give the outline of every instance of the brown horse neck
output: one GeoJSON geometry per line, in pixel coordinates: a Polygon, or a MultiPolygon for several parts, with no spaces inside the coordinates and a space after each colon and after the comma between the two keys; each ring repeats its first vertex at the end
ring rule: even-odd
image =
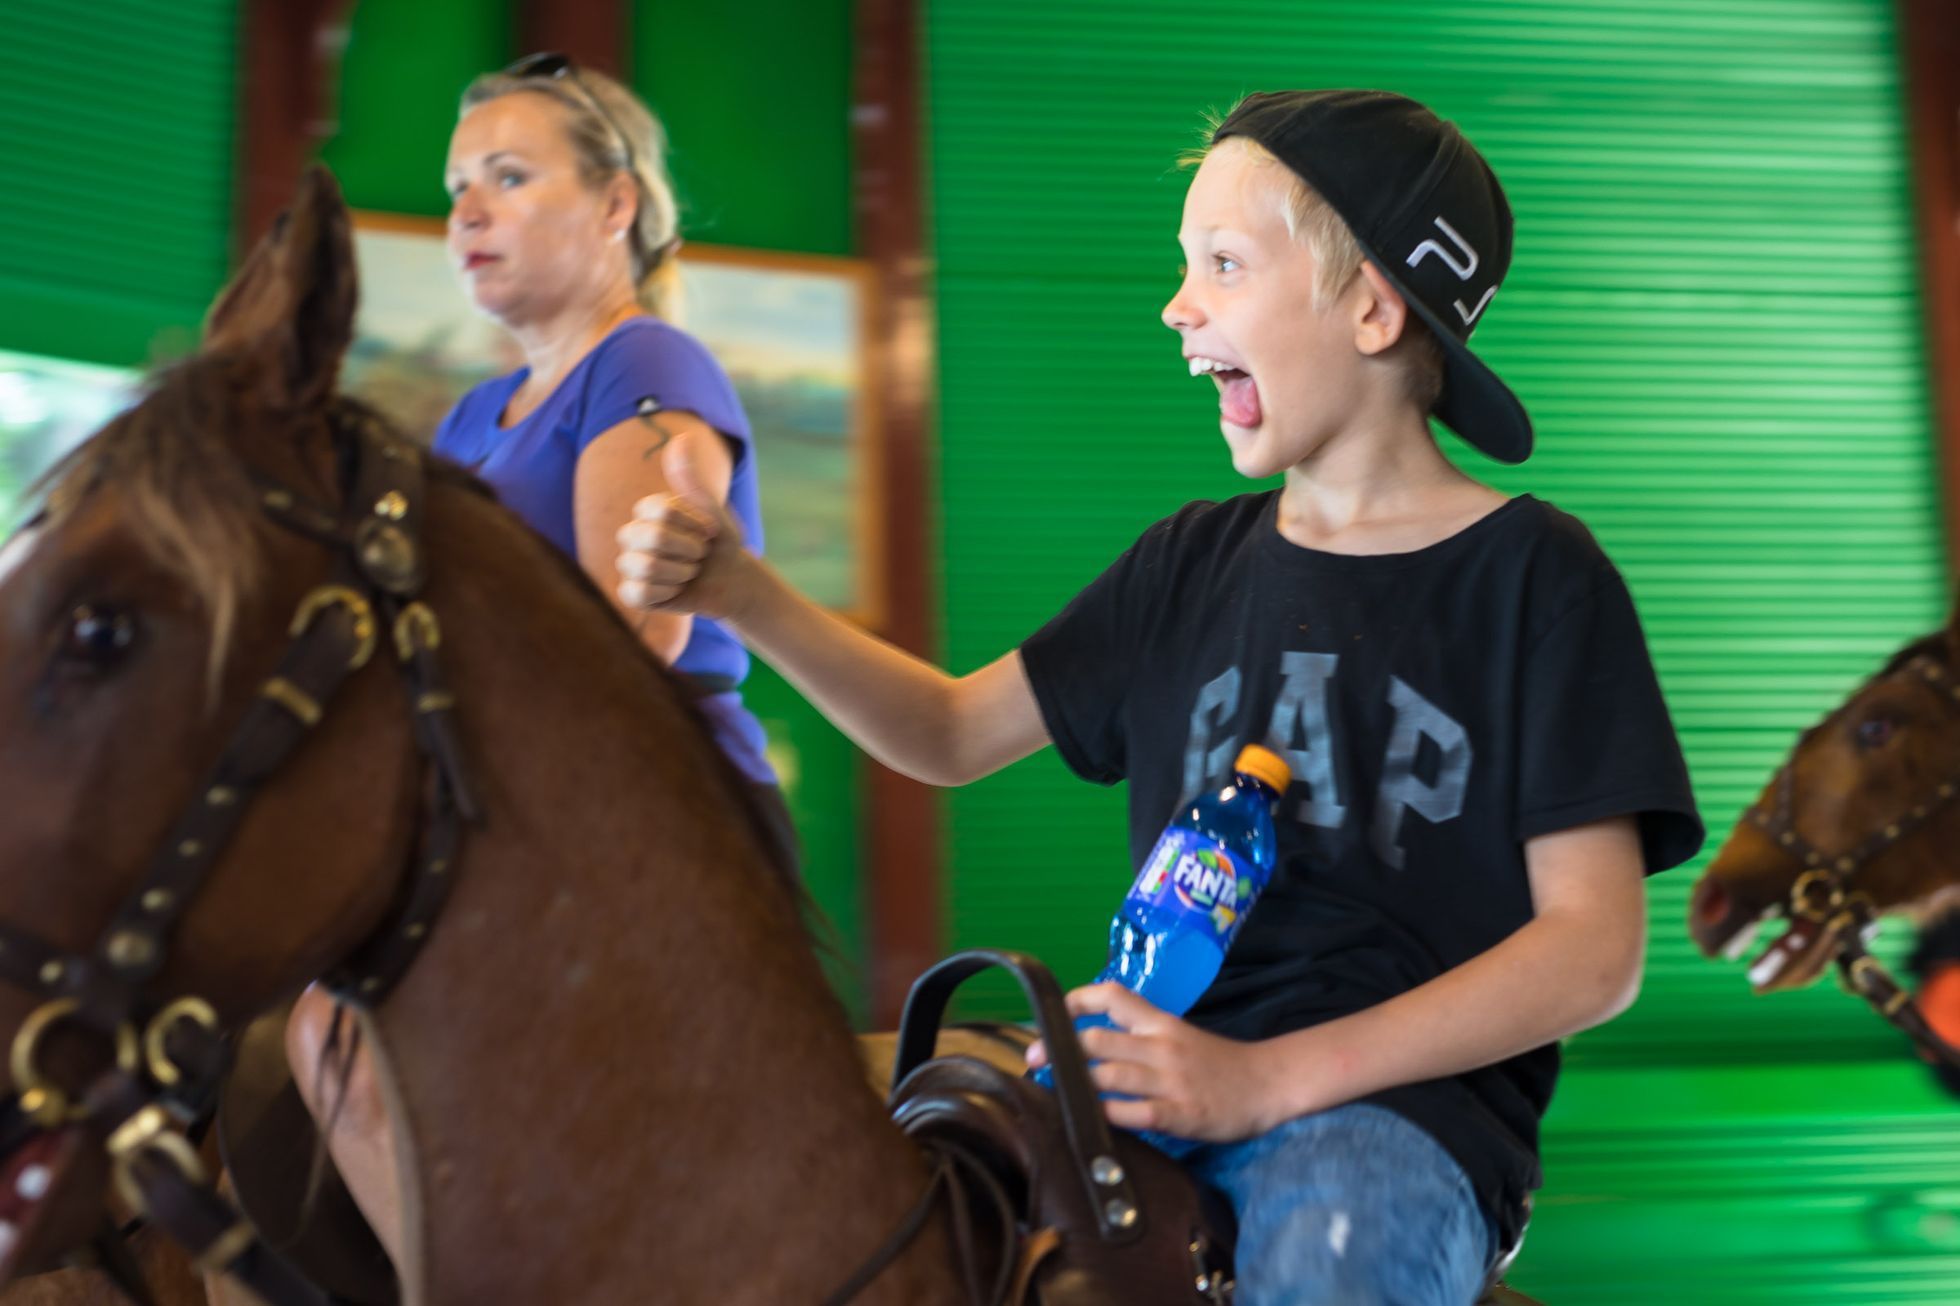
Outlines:
{"type": "MultiPolygon", "coordinates": [[[[925,1168],[867,1089],[843,1011],[827,985],[791,899],[736,814],[722,760],[622,627],[594,619],[591,597],[536,566],[449,587],[434,595],[488,824],[465,838],[452,897],[413,970],[377,1014],[414,1161],[410,1187],[421,1196],[424,1279],[432,1303],[561,1302],[812,1300],[829,1291],[877,1247],[923,1188],[925,1168]]],[[[950,1301],[950,1279],[935,1236],[864,1300],[950,1301]]]]}

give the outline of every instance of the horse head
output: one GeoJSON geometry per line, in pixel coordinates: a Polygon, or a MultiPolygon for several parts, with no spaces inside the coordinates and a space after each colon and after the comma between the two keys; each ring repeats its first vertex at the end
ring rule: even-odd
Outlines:
{"type": "Polygon", "coordinates": [[[1946,628],[1907,644],[1841,705],[1801,736],[1787,759],[1737,825],[1692,892],[1690,934],[1705,955],[1741,956],[1760,922],[1786,917],[1793,926],[1750,966],[1750,981],[1760,993],[1798,986],[1815,979],[1847,940],[1846,930],[1862,928],[1873,914],[1927,908],[1957,883],[1949,853],[1960,824],[1960,626],[1951,620],[1946,628]]]}
{"type": "Polygon", "coordinates": [[[373,870],[405,859],[415,832],[414,749],[398,683],[383,667],[354,668],[385,637],[330,550],[306,536],[310,512],[331,527],[340,515],[357,419],[333,391],[352,334],[355,278],[348,213],[330,177],[307,174],[295,203],[213,307],[200,352],[157,376],[146,394],[46,477],[37,513],[0,550],[0,782],[11,795],[0,855],[0,1035],[10,1039],[8,1142],[32,1132],[0,1177],[41,1166],[47,1195],[0,1226],[0,1280],[64,1253],[100,1221],[105,1135],[131,1115],[102,1105],[116,1083],[185,1080],[175,1058],[290,994],[344,956],[384,918],[398,886],[373,870]],[[309,626],[349,662],[332,670],[332,711],[308,700],[290,656],[309,626]],[[336,737],[339,747],[297,748],[306,734],[336,737]]]}

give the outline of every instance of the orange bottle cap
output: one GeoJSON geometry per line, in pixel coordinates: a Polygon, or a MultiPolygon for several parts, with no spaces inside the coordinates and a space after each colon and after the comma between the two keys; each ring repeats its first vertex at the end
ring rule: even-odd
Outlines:
{"type": "Polygon", "coordinates": [[[1247,774],[1265,784],[1276,792],[1283,794],[1290,784],[1291,772],[1285,760],[1271,750],[1259,745],[1254,744],[1243,747],[1234,764],[1235,771],[1247,774]]]}

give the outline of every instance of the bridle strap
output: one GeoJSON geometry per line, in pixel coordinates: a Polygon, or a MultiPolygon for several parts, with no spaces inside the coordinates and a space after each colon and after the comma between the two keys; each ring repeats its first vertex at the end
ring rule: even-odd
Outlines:
{"type": "Polygon", "coordinates": [[[276,1306],[324,1306],[327,1299],[277,1258],[264,1255],[230,1203],[203,1183],[196,1154],[175,1127],[207,1111],[230,1064],[231,1044],[211,1007],[194,998],[155,1007],[144,998],[147,985],[163,968],[173,933],[222,856],[262,784],[279,770],[323,719],[338,691],[388,639],[409,687],[416,745],[427,761],[427,796],[416,853],[393,916],[330,974],[342,999],[371,1007],[383,999],[411,965],[448,893],[463,825],[482,819],[455,723],[455,700],[440,670],[440,623],[418,597],[427,572],[418,534],[425,500],[423,454],[385,431],[364,409],[343,403],[337,411],[355,438],[340,445],[348,494],[339,516],[280,486],[259,480],[261,505],[278,524],[337,550],[340,575],[304,597],[292,621],[290,643],[190,803],[88,957],[72,954],[0,921],[0,979],[47,998],[15,1039],[16,1095],[0,1108],[0,1155],[7,1155],[36,1130],[81,1121],[109,1150],[126,1199],[194,1255],[203,1271],[231,1273],[276,1306]],[[35,1049],[49,1028],[71,1022],[96,1031],[114,1048],[114,1064],[97,1076],[77,1106],[37,1078],[35,1049]]]}
{"type": "MultiPolygon", "coordinates": [[[[1846,850],[1828,855],[1795,830],[1795,756],[1819,727],[1805,731],[1774,779],[1769,807],[1760,798],[1743,816],[1806,868],[1793,883],[1785,905],[1790,918],[1833,933],[1831,959],[1839,968],[1841,984],[1908,1037],[1926,1058],[1960,1070],[1960,1050],[1940,1037],[1927,1022],[1913,997],[1867,949],[1865,936],[1877,916],[1869,898],[1849,885],[1872,861],[1915,832],[1960,797],[1960,781],[1944,780],[1930,794],[1846,850]]],[[[1917,675],[1945,700],[1960,704],[1960,683],[1935,659],[1921,656],[1910,659],[1902,669],[1917,675]]]]}
{"type": "MultiPolygon", "coordinates": [[[[1795,756],[1819,728],[1815,727],[1802,733],[1790,757],[1779,769],[1771,789],[1772,802],[1767,808],[1760,798],[1744,813],[1744,819],[1764,832],[1770,839],[1812,871],[1826,871],[1847,879],[1856,875],[1873,860],[1910,835],[1960,797],[1960,780],[1949,779],[1936,784],[1930,794],[1876,829],[1863,840],[1837,853],[1824,853],[1795,830],[1795,756]]],[[[1944,699],[1960,705],[1960,686],[1939,662],[1924,656],[1912,658],[1903,669],[1919,676],[1944,699]]]]}

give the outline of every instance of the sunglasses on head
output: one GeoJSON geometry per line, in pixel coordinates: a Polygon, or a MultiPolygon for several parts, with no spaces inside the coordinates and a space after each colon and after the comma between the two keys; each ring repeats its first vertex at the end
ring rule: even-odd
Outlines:
{"type": "Polygon", "coordinates": [[[555,52],[540,52],[520,58],[504,69],[504,75],[518,79],[569,80],[591,107],[613,131],[623,149],[628,173],[636,172],[636,160],[631,140],[608,111],[599,97],[581,77],[575,64],[567,55],[555,52]]]}

